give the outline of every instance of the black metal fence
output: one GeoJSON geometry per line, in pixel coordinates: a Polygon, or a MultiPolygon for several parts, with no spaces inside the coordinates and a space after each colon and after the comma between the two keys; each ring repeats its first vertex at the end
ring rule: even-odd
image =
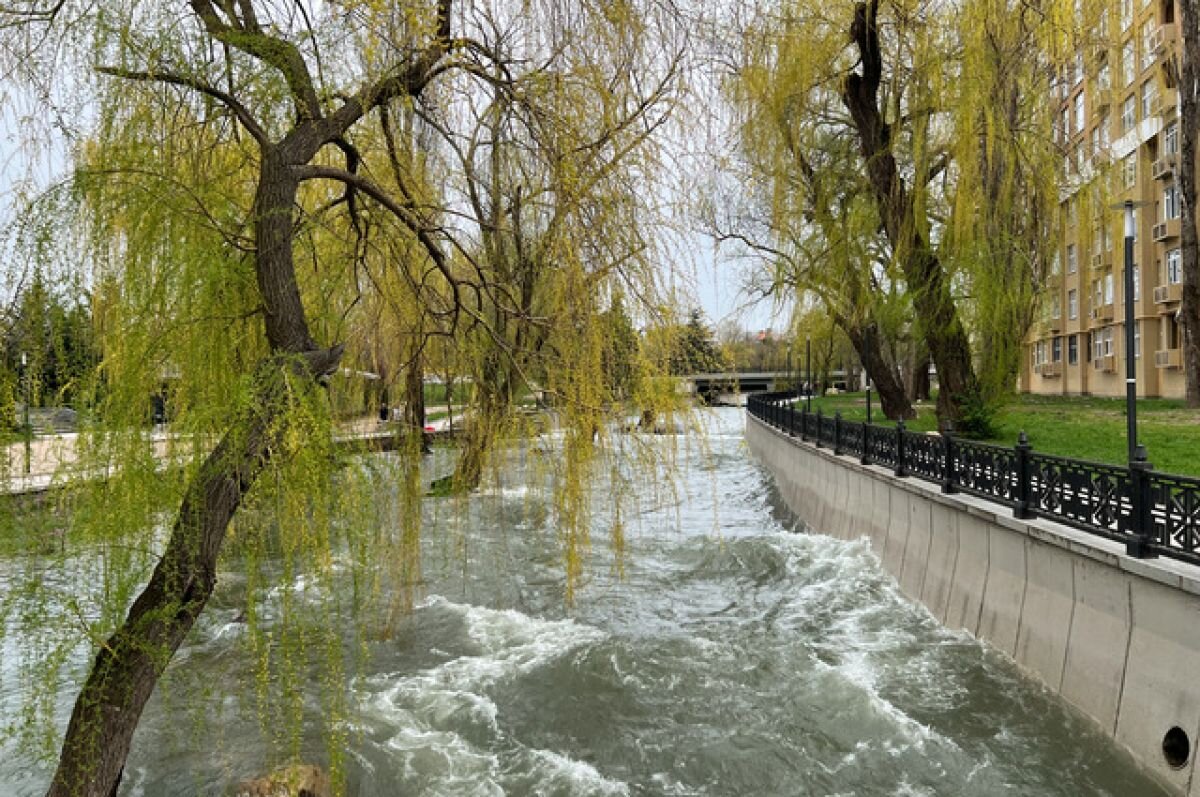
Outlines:
{"type": "Polygon", "coordinates": [[[950,434],[927,434],[907,430],[901,421],[894,428],[841,420],[840,414],[829,416],[793,408],[794,392],[753,394],[747,399],[750,414],[787,434],[832,450],[835,454],[859,457],[860,462],[890,468],[897,477],[914,477],[939,485],[943,493],[962,492],[1010,507],[1017,518],[1045,518],[1125,544],[1129,554],[1145,559],[1159,554],[1200,565],[1200,479],[1155,472],[1147,461],[1134,461],[1127,467],[1058,457],[1034,451],[1023,434],[1013,448],[960,439],[950,434]]]}

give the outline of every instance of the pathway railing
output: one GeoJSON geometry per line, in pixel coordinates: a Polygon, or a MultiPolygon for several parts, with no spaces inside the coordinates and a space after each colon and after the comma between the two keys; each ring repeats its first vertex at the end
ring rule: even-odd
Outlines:
{"type": "Polygon", "coordinates": [[[842,455],[857,457],[861,463],[889,468],[897,477],[913,477],[938,485],[943,493],[961,492],[1009,507],[1017,518],[1045,518],[1124,544],[1129,555],[1145,558],[1161,555],[1200,565],[1200,479],[1157,472],[1146,461],[1135,461],[1125,467],[1049,455],[1034,451],[1022,433],[1015,447],[1005,447],[961,439],[949,433],[931,434],[908,431],[902,421],[891,427],[843,420],[838,412],[831,416],[793,408],[796,392],[752,394],[747,401],[748,413],[789,435],[842,455]]]}

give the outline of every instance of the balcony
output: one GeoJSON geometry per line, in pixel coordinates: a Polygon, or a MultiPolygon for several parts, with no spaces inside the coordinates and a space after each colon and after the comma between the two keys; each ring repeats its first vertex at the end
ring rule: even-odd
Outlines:
{"type": "Polygon", "coordinates": [[[1046,362],[1035,366],[1035,371],[1041,378],[1058,378],[1062,376],[1062,362],[1046,362]]]}
{"type": "Polygon", "coordinates": [[[1159,158],[1153,161],[1151,168],[1152,178],[1156,180],[1169,180],[1173,178],[1178,158],[1178,153],[1159,158]]]}
{"type": "Polygon", "coordinates": [[[1114,316],[1114,304],[1110,302],[1106,304],[1091,308],[1090,317],[1093,323],[1093,326],[1111,322],[1114,316]]]}
{"type": "Polygon", "coordinates": [[[1182,351],[1179,347],[1174,349],[1160,350],[1155,352],[1155,364],[1156,368],[1165,369],[1182,369],[1182,351]]]}
{"type": "Polygon", "coordinates": [[[1157,286],[1154,290],[1154,302],[1157,307],[1159,313],[1170,313],[1176,311],[1172,305],[1181,301],[1182,289],[1181,283],[1172,284],[1157,286]]]}
{"type": "Polygon", "coordinates": [[[1174,116],[1176,110],[1178,106],[1178,89],[1170,88],[1159,90],[1159,92],[1152,101],[1151,106],[1151,114],[1155,116],[1174,116]]]}
{"type": "Polygon", "coordinates": [[[1094,370],[1104,373],[1116,373],[1116,358],[1112,353],[1107,355],[1100,356],[1093,358],[1093,364],[1094,370]]]}
{"type": "Polygon", "coordinates": [[[1092,101],[1092,114],[1103,112],[1114,104],[1116,92],[1110,87],[1104,87],[1102,88],[1097,88],[1091,93],[1092,101]]]}
{"type": "Polygon", "coordinates": [[[1171,219],[1155,224],[1152,229],[1152,239],[1156,242],[1162,242],[1178,238],[1180,234],[1180,218],[1171,219]]]}
{"type": "Polygon", "coordinates": [[[1112,269],[1112,254],[1110,250],[1109,252],[1096,253],[1092,256],[1091,263],[1091,267],[1093,271],[1107,271],[1112,269]]]}
{"type": "Polygon", "coordinates": [[[1151,33],[1149,41],[1150,48],[1155,55],[1160,57],[1166,53],[1174,44],[1177,39],[1177,31],[1175,22],[1161,25],[1151,33]]]}

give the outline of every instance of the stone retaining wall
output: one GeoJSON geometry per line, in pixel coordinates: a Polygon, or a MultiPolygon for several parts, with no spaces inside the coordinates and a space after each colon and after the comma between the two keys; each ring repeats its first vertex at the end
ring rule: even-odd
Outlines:
{"type": "Polygon", "coordinates": [[[770,470],[787,505],[814,531],[845,539],[865,538],[906,595],[924,604],[947,628],[964,629],[1002,651],[1095,721],[1177,794],[1200,797],[1200,778],[1193,778],[1196,743],[1200,733],[1200,568],[1166,559],[1129,559],[1120,545],[1046,520],[1017,520],[1005,507],[962,494],[943,495],[935,485],[895,477],[891,472],[799,441],[747,414],[746,438],[751,450],[770,470]],[[1181,766],[1168,764],[1163,741],[1180,739],[1185,732],[1189,750],[1181,766]]]}

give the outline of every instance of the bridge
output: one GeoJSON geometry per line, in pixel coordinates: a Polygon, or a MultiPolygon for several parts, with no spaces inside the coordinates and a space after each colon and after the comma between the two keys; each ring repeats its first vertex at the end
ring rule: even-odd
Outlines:
{"type": "MultiPolygon", "coordinates": [[[[773,371],[699,373],[681,377],[688,393],[695,395],[707,404],[744,406],[747,394],[776,391],[795,388],[797,382],[803,383],[804,375],[801,369],[790,371],[781,370],[773,371]]],[[[844,388],[846,377],[845,370],[836,369],[828,372],[827,376],[830,385],[844,388]]],[[[857,379],[857,370],[850,375],[857,379]]]]}

